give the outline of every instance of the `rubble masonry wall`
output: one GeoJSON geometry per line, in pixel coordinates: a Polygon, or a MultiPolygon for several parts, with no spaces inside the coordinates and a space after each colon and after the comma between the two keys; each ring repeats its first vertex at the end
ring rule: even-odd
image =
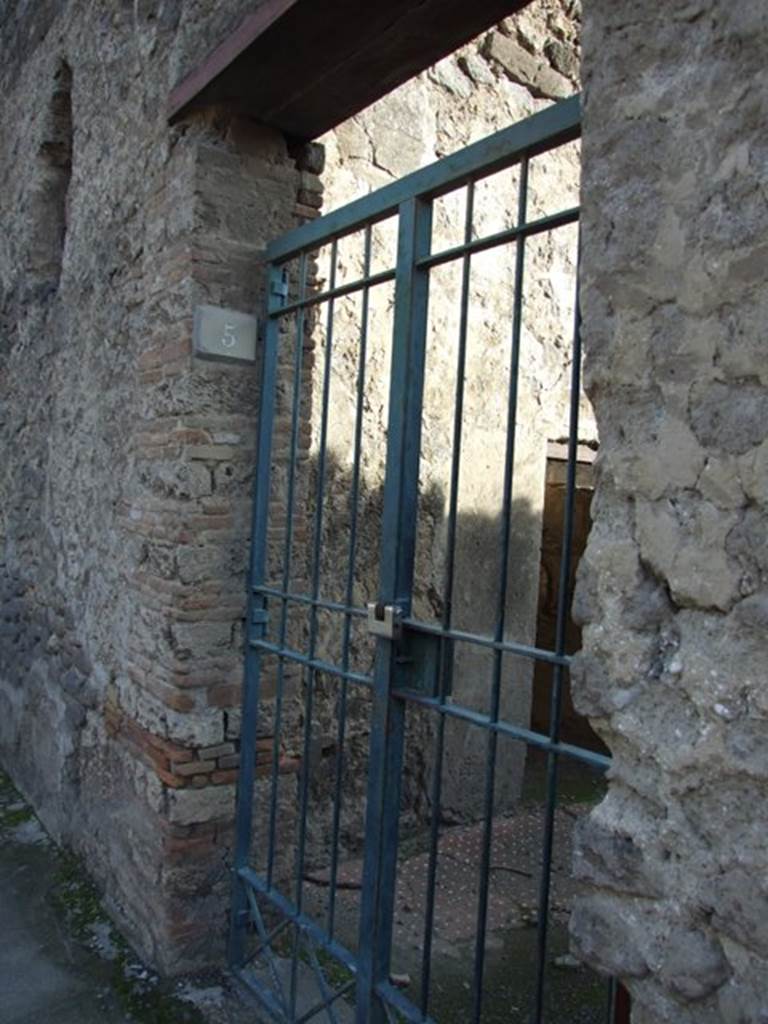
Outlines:
{"type": "Polygon", "coordinates": [[[573,915],[575,947],[592,963],[629,981],[636,1024],[754,1024],[768,1019],[768,899],[765,833],[768,790],[768,517],[768,418],[766,192],[768,89],[763,66],[768,13],[761,2],[733,4],[712,0],[666,5],[621,2],[584,4],[583,55],[584,81],[582,298],[587,384],[601,438],[593,526],[577,589],[576,612],[584,624],[584,647],[573,692],[579,709],[590,716],[614,754],[610,793],[582,830],[576,872],[591,889],[573,915]]]}

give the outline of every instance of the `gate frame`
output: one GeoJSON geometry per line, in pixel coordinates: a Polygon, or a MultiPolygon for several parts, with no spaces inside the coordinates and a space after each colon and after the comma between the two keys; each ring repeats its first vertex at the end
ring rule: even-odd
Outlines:
{"type": "MultiPolygon", "coordinates": [[[[443,194],[520,162],[525,169],[530,158],[580,137],[580,96],[558,103],[341,208],[285,234],[268,246],[265,256],[269,266],[249,578],[241,762],[238,790],[229,958],[232,969],[244,980],[245,934],[249,921],[257,927],[265,949],[269,944],[255,896],[269,899],[283,914],[355,975],[357,1024],[387,1024],[392,1007],[411,1022],[428,1020],[389,983],[407,683],[407,670],[397,663],[395,641],[378,636],[373,680],[365,845],[358,954],[354,957],[301,913],[301,867],[296,872],[299,897],[295,906],[271,886],[271,866],[265,882],[250,866],[256,739],[262,650],[281,656],[281,649],[265,641],[268,591],[265,580],[272,443],[280,316],[394,279],[395,297],[384,508],[381,542],[379,602],[396,610],[406,627],[424,628],[410,619],[414,563],[429,273],[432,267],[577,221],[578,207],[526,222],[524,206],[515,227],[430,255],[432,202],[443,194]],[[282,268],[291,259],[333,242],[349,234],[395,214],[399,215],[396,269],[372,274],[338,288],[332,275],[329,290],[290,303],[282,268]]],[[[560,742],[558,732],[562,675],[571,660],[564,650],[564,618],[568,594],[561,571],[559,631],[554,653],[495,639],[491,646],[544,660],[554,667],[552,724],[549,737],[498,720],[498,710],[489,720],[490,744],[485,806],[492,805],[496,739],[499,733],[548,751],[548,793],[540,908],[547,909],[559,754],[566,754],[603,769],[611,763],[608,757],[560,742]]],[[[534,1020],[541,1020],[543,991],[543,956],[547,941],[547,912],[540,914],[538,979],[534,1020]]],[[[479,1013],[484,949],[482,928],[475,960],[475,1013],[479,1013]]],[[[294,1018],[295,1004],[282,1007],[259,991],[269,1012],[294,1018]]],[[[571,494],[574,482],[577,437],[571,429],[568,462],[571,494]]],[[[306,811],[308,775],[306,749],[302,764],[302,816],[306,811]]],[[[573,387],[578,397],[578,326],[576,322],[573,387]]],[[[321,459],[328,412],[327,380],[323,396],[321,459]]],[[[315,669],[312,637],[308,657],[301,662],[313,673],[315,669]]],[[[303,864],[304,838],[301,819],[297,864],[303,864]]],[[[317,1005],[318,1014],[339,996],[336,992],[317,1005]]],[[[319,605],[319,585],[315,578],[311,603],[319,605]]],[[[571,394],[572,427],[579,412],[571,394]]],[[[515,301],[518,335],[520,304],[518,290],[515,301]]],[[[295,988],[297,948],[294,944],[293,984],[295,988]]],[[[522,275],[522,257],[517,260],[516,278],[522,275]]],[[[317,545],[321,518],[317,518],[315,536],[317,545]]]]}

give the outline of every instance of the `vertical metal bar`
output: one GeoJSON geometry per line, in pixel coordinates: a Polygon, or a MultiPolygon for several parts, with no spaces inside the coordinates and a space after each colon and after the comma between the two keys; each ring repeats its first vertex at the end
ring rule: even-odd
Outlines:
{"type": "MultiPolygon", "coordinates": [[[[311,596],[315,602],[319,597],[321,568],[320,557],[322,543],[324,482],[326,462],[334,323],[334,301],[331,297],[328,303],[326,327],[326,347],[323,382],[320,430],[314,517],[314,530],[312,556],[311,596]]],[[[300,780],[299,819],[299,832],[295,868],[295,905],[300,914],[303,908],[304,869],[305,863],[310,764],[315,676],[315,669],[309,667],[306,672],[306,686],[304,716],[304,739],[300,780]]],[[[295,1016],[297,986],[299,931],[297,926],[295,930],[291,975],[290,1005],[292,1015],[295,1016]]],[[[315,603],[311,606],[308,654],[311,660],[315,656],[318,632],[318,608],[315,603]]],[[[330,290],[335,287],[337,256],[337,242],[335,238],[331,245],[330,290]]]]}
{"type": "MultiPolygon", "coordinates": [[[[347,609],[352,606],[354,591],[354,576],[357,540],[359,489],[360,481],[365,377],[366,369],[369,312],[369,288],[365,287],[362,294],[360,339],[359,343],[355,422],[353,448],[353,468],[349,502],[350,506],[348,560],[344,602],[347,609]]],[[[344,764],[345,731],[347,710],[348,682],[344,677],[341,682],[338,718],[336,753],[328,918],[328,931],[330,938],[334,936],[341,808],[343,796],[342,783],[344,764]]],[[[351,615],[347,610],[344,615],[342,646],[342,671],[348,672],[350,659],[351,615]]],[[[371,262],[372,230],[369,224],[365,231],[363,266],[363,276],[367,278],[370,273],[371,262]]]]}
{"type": "MultiPolygon", "coordinates": [[[[446,564],[444,576],[442,629],[448,631],[452,623],[452,600],[454,583],[459,479],[460,471],[468,324],[469,293],[471,273],[471,255],[463,256],[457,360],[457,372],[455,388],[450,489],[446,545],[446,564]]],[[[431,980],[431,964],[434,923],[443,763],[446,716],[439,713],[435,749],[431,801],[432,810],[423,947],[420,1008],[425,1018],[428,1012],[431,980]]],[[[440,645],[438,675],[440,704],[444,703],[449,689],[453,665],[453,647],[446,639],[442,637],[440,645]]],[[[468,243],[472,236],[475,186],[472,180],[467,187],[464,232],[464,242],[468,243]]]]}
{"type": "MultiPolygon", "coordinates": [[[[430,253],[432,203],[413,197],[400,206],[387,455],[381,554],[380,602],[397,605],[405,615],[410,613],[415,552],[417,502],[429,282],[428,272],[415,267],[415,260],[430,253]]],[[[376,985],[388,979],[391,953],[398,836],[399,808],[405,725],[404,701],[391,698],[390,691],[402,670],[397,661],[394,641],[378,638],[375,664],[366,817],[366,850],[363,873],[359,947],[359,973],[356,1024],[383,1024],[386,1014],[375,992],[376,985]]]]}
{"type": "MultiPolygon", "coordinates": [[[[507,427],[501,523],[501,558],[494,638],[500,642],[504,636],[508,585],[513,482],[516,441],[516,419],[522,320],[525,240],[522,236],[516,242],[513,316],[508,393],[507,427]]],[[[485,942],[490,874],[496,763],[498,737],[495,730],[489,730],[485,780],[483,829],[481,850],[480,879],[472,990],[472,1024],[479,1024],[482,1011],[485,942]]],[[[502,663],[502,653],[495,650],[492,678],[490,717],[495,723],[499,716],[502,663]]],[[[528,159],[525,155],[521,161],[518,200],[518,227],[525,224],[527,212],[528,159]]]]}
{"type": "MultiPolygon", "coordinates": [[[[305,318],[305,311],[302,307],[297,313],[293,375],[293,387],[291,421],[291,433],[286,501],[286,529],[284,549],[282,587],[283,593],[289,592],[291,576],[296,469],[301,408],[302,386],[303,342],[305,318]]],[[[285,668],[285,660],[279,659],[277,679],[273,744],[271,766],[271,784],[268,835],[267,884],[271,886],[273,877],[276,838],[278,791],[280,782],[279,763],[282,729],[283,695],[285,668]]],[[[278,640],[278,644],[281,649],[285,647],[287,633],[288,603],[287,598],[282,598],[278,640]]],[[[307,275],[307,253],[302,253],[299,266],[299,299],[305,298],[307,275]]]]}
{"type": "MultiPolygon", "coordinates": [[[[252,842],[252,817],[255,765],[255,746],[260,683],[260,651],[251,645],[250,640],[264,637],[266,622],[266,602],[263,596],[254,592],[254,587],[264,582],[267,552],[267,526],[271,471],[271,459],[280,325],[278,319],[267,316],[262,366],[257,457],[251,533],[252,537],[249,577],[244,684],[242,706],[241,747],[244,753],[239,772],[236,813],[236,831],[233,873],[233,896],[229,943],[229,962],[234,967],[243,964],[245,929],[248,901],[244,886],[238,875],[239,870],[247,866],[252,842]]],[[[284,305],[286,290],[282,269],[272,264],[269,269],[267,302],[268,314],[284,305]]]]}
{"type": "MultiPolygon", "coordinates": [[[[563,536],[558,587],[555,653],[561,655],[565,653],[566,635],[570,598],[570,581],[580,395],[581,361],[580,313],[578,295],[578,272],[577,279],[572,356],[566,495],[563,519],[563,536]]],[[[534,1022],[538,1024],[542,1020],[543,1012],[548,932],[549,903],[559,763],[558,755],[550,750],[548,756],[547,779],[547,792],[539,899],[536,996],[534,1022]]],[[[553,669],[553,685],[550,704],[549,736],[554,742],[559,739],[564,671],[562,664],[553,669]]]]}

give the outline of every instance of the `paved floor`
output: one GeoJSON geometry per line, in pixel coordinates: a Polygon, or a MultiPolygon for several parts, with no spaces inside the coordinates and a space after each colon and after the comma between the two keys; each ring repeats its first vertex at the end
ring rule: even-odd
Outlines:
{"type": "MultiPolygon", "coordinates": [[[[538,952],[538,906],[547,778],[547,759],[529,753],[522,801],[493,820],[485,953],[483,1024],[528,1024],[534,1003],[538,952]]],[[[472,996],[482,843],[481,823],[442,827],[439,840],[432,945],[430,1012],[442,1024],[464,1024],[472,1018],[472,996]]],[[[560,804],[555,814],[555,840],[552,859],[548,948],[545,981],[547,1024],[605,1024],[609,989],[605,981],[581,965],[569,954],[568,921],[576,886],[571,877],[572,837],[575,824],[604,793],[604,777],[567,765],[561,769],[560,804]]],[[[400,840],[397,885],[395,890],[392,972],[402,980],[403,994],[412,1002],[419,1003],[426,908],[429,835],[419,833],[400,840]]],[[[337,937],[347,948],[354,949],[357,940],[362,884],[362,861],[358,859],[341,864],[335,910],[337,937]]],[[[304,907],[320,921],[327,920],[329,870],[308,871],[304,907]]]]}
{"type": "Polygon", "coordinates": [[[0,987],[3,993],[0,1005],[0,1023],[5,1024],[34,1024],[46,1020],[55,1020],[58,1024],[127,1023],[129,1018],[121,1011],[109,984],[112,962],[103,959],[76,940],[65,926],[50,899],[59,878],[59,863],[49,841],[34,818],[28,817],[24,804],[6,798],[3,817],[9,824],[0,830],[0,919],[3,923],[0,945],[0,987]]]}
{"type": "Polygon", "coordinates": [[[0,769],[0,1024],[247,1024],[255,1024],[258,1016],[218,979],[164,983],[143,966],[113,928],[100,906],[97,895],[75,860],[59,852],[0,769]]]}

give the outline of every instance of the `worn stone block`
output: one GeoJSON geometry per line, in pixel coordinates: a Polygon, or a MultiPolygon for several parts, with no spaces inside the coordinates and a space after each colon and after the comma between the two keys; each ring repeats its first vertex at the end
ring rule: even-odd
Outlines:
{"type": "Polygon", "coordinates": [[[210,787],[202,789],[174,790],[168,794],[168,820],[175,825],[188,825],[232,818],[234,807],[235,786],[231,785],[210,787]]]}
{"type": "Polygon", "coordinates": [[[485,54],[489,59],[498,63],[513,80],[528,88],[533,95],[554,98],[563,98],[573,93],[574,89],[573,84],[564,76],[544,62],[531,55],[527,50],[507,36],[497,32],[491,32],[486,43],[485,54]]]}
{"type": "Polygon", "coordinates": [[[233,754],[235,750],[234,744],[227,742],[215,746],[199,749],[198,756],[203,760],[218,759],[224,756],[233,754]]]}

